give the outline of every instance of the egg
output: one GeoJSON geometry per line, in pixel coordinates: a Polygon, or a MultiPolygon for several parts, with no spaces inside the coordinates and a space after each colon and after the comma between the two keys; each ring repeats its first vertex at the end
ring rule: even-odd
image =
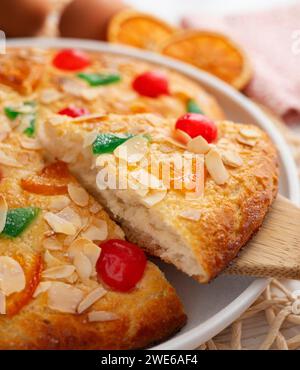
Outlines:
{"type": "Polygon", "coordinates": [[[48,0],[0,0],[0,30],[4,31],[7,37],[23,37],[36,35],[43,25],[50,10],[50,5],[48,0]]]}
{"type": "Polygon", "coordinates": [[[74,0],[63,10],[59,24],[59,30],[62,37],[68,37],[92,39],[106,40],[106,34],[108,23],[112,16],[127,7],[121,0],[74,0]]]}

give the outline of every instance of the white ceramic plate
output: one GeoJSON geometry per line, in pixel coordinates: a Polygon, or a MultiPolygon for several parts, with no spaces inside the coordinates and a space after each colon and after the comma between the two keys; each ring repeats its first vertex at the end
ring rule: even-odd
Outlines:
{"type": "MultiPolygon", "coordinates": [[[[159,262],[160,266],[169,280],[175,287],[183,302],[188,316],[188,323],[177,335],[152,349],[191,349],[195,348],[218,333],[232,322],[255,301],[267,285],[267,280],[242,277],[221,276],[208,285],[201,285],[171,267],[159,262]]],[[[24,47],[28,46],[43,47],[74,47],[105,52],[133,57],[162,65],[178,71],[197,81],[218,99],[228,118],[236,121],[256,124],[268,133],[278,148],[281,161],[281,171],[280,192],[295,202],[299,203],[299,185],[296,175],[297,171],[293,158],[285,141],[266,115],[249,100],[226,84],[214,77],[190,66],[156,54],[125,47],[92,41],[87,41],[67,39],[18,39],[9,41],[8,46],[24,47]]]]}

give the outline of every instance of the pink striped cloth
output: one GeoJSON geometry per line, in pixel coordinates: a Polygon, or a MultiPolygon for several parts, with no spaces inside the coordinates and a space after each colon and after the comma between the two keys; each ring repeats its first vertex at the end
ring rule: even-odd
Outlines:
{"type": "Polygon", "coordinates": [[[183,26],[189,28],[206,29],[223,32],[240,43],[248,54],[254,70],[254,77],[245,90],[248,96],[267,106],[284,119],[287,123],[300,122],[300,3],[262,12],[219,17],[203,14],[186,16],[183,20],[183,26]]]}

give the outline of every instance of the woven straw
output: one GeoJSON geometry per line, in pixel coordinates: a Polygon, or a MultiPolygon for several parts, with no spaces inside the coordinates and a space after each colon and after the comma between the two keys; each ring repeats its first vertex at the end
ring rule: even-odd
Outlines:
{"type": "MultiPolygon", "coordinates": [[[[297,296],[278,280],[273,280],[264,292],[252,306],[236,321],[230,326],[215,337],[199,347],[200,350],[226,350],[261,349],[265,350],[272,349],[277,349],[284,350],[300,348],[300,290],[297,296]]],[[[300,135],[298,136],[270,112],[262,108],[280,130],[286,139],[293,153],[298,166],[298,173],[294,176],[300,176],[300,135]]],[[[53,7],[53,12],[50,16],[47,23],[41,33],[41,36],[57,36],[57,14],[69,0],[51,0],[53,7]]]]}

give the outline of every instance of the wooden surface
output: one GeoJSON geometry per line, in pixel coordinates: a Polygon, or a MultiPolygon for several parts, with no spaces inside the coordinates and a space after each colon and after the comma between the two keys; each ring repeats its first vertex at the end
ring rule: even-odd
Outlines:
{"type": "Polygon", "coordinates": [[[260,230],[245,247],[233,264],[227,269],[227,273],[239,275],[247,275],[261,277],[286,278],[300,280],[300,209],[285,198],[279,195],[270,210],[260,230]]]}

